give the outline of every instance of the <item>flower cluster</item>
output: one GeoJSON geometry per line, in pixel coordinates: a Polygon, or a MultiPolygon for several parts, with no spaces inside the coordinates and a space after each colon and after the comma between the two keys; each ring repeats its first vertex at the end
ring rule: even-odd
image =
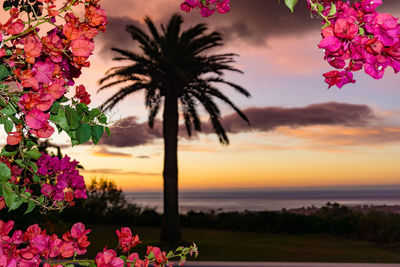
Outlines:
{"type": "Polygon", "coordinates": [[[204,17],[208,17],[215,13],[216,9],[218,13],[222,14],[226,13],[230,11],[230,0],[185,0],[180,6],[181,10],[188,12],[189,12],[193,9],[198,9],[200,10],[200,14],[204,17]]]}
{"type": "Polygon", "coordinates": [[[353,72],[363,69],[367,74],[376,79],[381,79],[383,76],[387,67],[391,66],[396,74],[400,69],[400,25],[397,19],[390,14],[377,12],[376,8],[382,4],[382,0],[363,0],[359,2],[352,3],[334,0],[322,0],[318,1],[308,0],[309,7],[313,11],[319,13],[324,20],[321,33],[323,38],[318,46],[325,51],[325,60],[333,67],[337,69],[323,74],[325,81],[330,87],[334,85],[340,88],[346,84],[356,82],[353,78],[353,72]]]}
{"type": "MultiPolygon", "coordinates": [[[[38,267],[42,262],[44,267],[54,266],[60,267],[65,265],[58,262],[77,256],[85,254],[90,243],[87,235],[92,231],[85,228],[82,223],[77,223],[72,226],[71,230],[63,234],[60,239],[56,234],[49,235],[36,224],[28,227],[26,231],[16,230],[11,234],[14,225],[13,221],[4,222],[0,219],[0,266],[23,266],[38,267]]],[[[194,245],[189,248],[180,247],[175,252],[170,252],[167,257],[166,252],[162,251],[157,247],[148,246],[146,256],[144,260],[140,259],[138,253],[132,253],[126,256],[118,256],[115,250],[105,248],[97,254],[94,260],[76,260],[72,259],[69,263],[76,263],[86,266],[93,264],[99,267],[109,267],[107,266],[120,267],[126,266],[138,267],[157,266],[173,266],[169,263],[169,259],[177,257],[181,259],[181,265],[187,255],[197,254],[197,247],[194,245]]],[[[122,227],[121,232],[126,232],[131,229],[122,227]]],[[[119,245],[122,245],[120,240],[119,245]]]]}
{"type": "Polygon", "coordinates": [[[43,154],[37,161],[38,170],[35,175],[45,177],[46,182],[41,185],[41,193],[48,198],[55,202],[64,201],[68,202],[70,205],[74,205],[74,198],[78,199],[81,198],[87,198],[84,180],[77,169],[78,162],[75,160],[71,161],[67,155],[60,160],[57,156],[52,157],[47,154],[43,154]]]}
{"type": "MultiPolygon", "coordinates": [[[[55,130],[49,123],[49,111],[55,101],[63,97],[68,87],[74,85],[74,79],[80,76],[82,67],[90,67],[88,59],[94,49],[94,43],[93,39],[100,31],[104,31],[107,20],[105,12],[98,4],[99,0],[69,0],[59,7],[55,6],[55,1],[37,1],[43,5],[47,5],[47,14],[39,18],[35,11],[31,10],[35,19],[36,24],[31,25],[31,21],[25,22],[22,19],[24,15],[23,6],[13,7],[9,10],[10,19],[0,28],[4,44],[0,51],[1,60],[13,75],[9,80],[15,82],[22,92],[17,102],[18,107],[25,120],[25,124],[15,131],[9,133],[10,137],[10,144],[14,145],[21,141],[23,133],[29,133],[40,138],[49,138],[55,130]],[[85,11],[84,18],[77,17],[72,9],[77,6],[83,6],[85,11]],[[43,22],[52,25],[52,29],[41,35],[40,26],[43,22]]],[[[78,96],[82,103],[90,104],[90,99],[88,94],[78,96]]],[[[14,98],[9,100],[16,101],[14,98]]]]}
{"type": "Polygon", "coordinates": [[[25,232],[19,230],[15,230],[12,235],[10,233],[14,225],[13,221],[4,222],[0,220],[0,266],[39,266],[42,260],[48,261],[43,266],[50,267],[50,262],[61,259],[70,258],[76,255],[82,255],[86,253],[87,247],[91,244],[87,240],[87,234],[91,231],[85,229],[85,226],[81,223],[77,223],[72,226],[71,231],[64,234],[62,238],[60,238],[55,234],[49,235],[36,224],[29,226],[25,232]]]}

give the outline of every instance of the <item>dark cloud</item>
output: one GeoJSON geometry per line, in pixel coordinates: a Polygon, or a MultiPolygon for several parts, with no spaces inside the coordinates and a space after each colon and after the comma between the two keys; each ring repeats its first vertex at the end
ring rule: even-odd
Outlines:
{"type": "Polygon", "coordinates": [[[141,156],[137,156],[136,158],[143,159],[147,159],[152,158],[150,156],[146,155],[139,155],[141,156]]]}
{"type": "MultiPolygon", "coordinates": [[[[360,105],[332,102],[327,103],[320,103],[298,108],[269,107],[259,108],[252,108],[244,109],[243,111],[249,119],[251,124],[250,127],[240,118],[235,114],[224,116],[222,122],[227,132],[234,133],[253,130],[262,132],[274,130],[278,127],[283,126],[295,127],[317,125],[331,125],[354,126],[364,125],[375,118],[372,110],[366,105],[360,105]]],[[[205,129],[205,132],[214,132],[209,124],[205,129]]]]}
{"type": "Polygon", "coordinates": [[[111,50],[112,47],[115,47],[123,49],[131,50],[135,45],[135,44],[130,35],[126,30],[126,25],[132,25],[139,26],[140,22],[132,19],[128,17],[117,17],[109,16],[108,21],[107,30],[105,34],[99,34],[97,39],[101,44],[101,49],[99,53],[109,58],[112,58],[119,54],[111,50]]]}
{"type": "MultiPolygon", "coordinates": [[[[220,15],[216,14],[206,19],[200,17],[200,15],[191,13],[185,15],[185,21],[190,24],[201,22],[210,24],[218,31],[223,33],[226,41],[240,39],[254,44],[265,45],[270,37],[290,35],[294,36],[303,34],[311,30],[319,30],[322,21],[317,17],[313,18],[306,6],[306,1],[301,1],[297,4],[293,13],[286,7],[283,0],[279,2],[274,0],[231,0],[231,10],[228,14],[220,15]]],[[[381,12],[390,12],[396,15],[396,11],[400,8],[400,0],[385,0],[380,9],[381,12]]],[[[296,45],[294,42],[293,46],[295,49],[296,45]]]]}
{"type": "Polygon", "coordinates": [[[144,145],[150,143],[156,139],[161,138],[162,136],[161,128],[158,121],[156,123],[154,129],[150,129],[147,123],[137,123],[137,117],[133,116],[130,116],[119,121],[113,124],[111,128],[111,137],[103,136],[99,143],[105,145],[116,147],[120,147],[135,146],[144,145]]]}
{"type": "MultiPolygon", "coordinates": [[[[312,18],[310,12],[306,7],[306,1],[299,1],[293,14],[284,4],[283,0],[279,3],[275,0],[231,0],[231,12],[223,15],[216,14],[208,18],[202,18],[198,12],[185,13],[179,10],[178,3],[173,12],[180,14],[184,17],[184,28],[187,28],[198,23],[204,23],[209,24],[211,29],[217,30],[223,34],[225,42],[240,39],[250,44],[265,45],[270,37],[290,35],[299,36],[311,30],[315,30],[319,29],[321,21],[318,17],[312,18]]],[[[130,36],[125,30],[126,25],[132,24],[136,26],[140,26],[147,31],[143,23],[143,19],[147,14],[134,19],[126,16],[118,16],[114,12],[112,16],[107,17],[109,21],[106,34],[99,35],[98,39],[103,46],[100,53],[110,58],[116,55],[109,48],[114,47],[133,50],[138,46],[132,40],[130,36]]],[[[389,12],[395,15],[400,15],[400,0],[385,0],[383,5],[379,8],[381,12],[389,12]]],[[[166,24],[172,15],[171,8],[157,10],[161,13],[160,20],[153,20],[158,27],[160,23],[166,24]]],[[[126,8],[135,9],[134,3],[126,8]]],[[[293,46],[295,49],[296,45],[294,42],[293,46]]]]}
{"type": "MultiPolygon", "coordinates": [[[[272,107],[256,108],[249,108],[243,110],[251,122],[251,127],[244,123],[242,119],[235,114],[225,116],[221,119],[225,129],[228,133],[235,133],[251,131],[268,132],[282,126],[296,127],[318,125],[362,126],[376,118],[373,112],[368,106],[343,103],[330,102],[326,103],[313,104],[305,107],[295,108],[272,107]]],[[[103,137],[100,142],[101,144],[116,147],[123,147],[145,145],[151,143],[157,139],[162,138],[162,125],[160,121],[156,120],[154,125],[154,129],[149,129],[147,122],[141,123],[137,123],[137,117],[127,117],[114,124],[111,128],[111,138],[103,137]]],[[[202,125],[202,133],[209,134],[214,132],[210,123],[207,122],[202,125]]],[[[180,125],[179,133],[181,137],[187,138],[186,130],[184,125],[180,125]]]]}

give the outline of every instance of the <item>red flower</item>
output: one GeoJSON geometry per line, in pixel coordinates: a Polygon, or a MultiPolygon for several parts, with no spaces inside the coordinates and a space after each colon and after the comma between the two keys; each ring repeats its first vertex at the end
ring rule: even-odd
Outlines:
{"type": "Polygon", "coordinates": [[[69,258],[73,256],[75,251],[74,246],[73,248],[72,242],[65,242],[60,248],[60,250],[61,256],[65,258],[69,258]]]}
{"type": "Polygon", "coordinates": [[[2,195],[0,198],[0,210],[4,208],[5,207],[5,203],[4,198],[2,195]]]}
{"type": "Polygon", "coordinates": [[[22,32],[24,28],[24,24],[22,20],[20,19],[19,19],[15,22],[10,24],[7,29],[7,33],[12,35],[16,35],[21,33],[22,32]]]}
{"type": "Polygon", "coordinates": [[[86,105],[90,104],[91,100],[90,99],[90,93],[89,95],[84,86],[84,85],[80,85],[76,87],[76,92],[74,97],[80,100],[81,103],[85,103],[86,105]]]}
{"type": "Polygon", "coordinates": [[[8,133],[7,140],[7,144],[10,145],[15,145],[19,144],[22,139],[22,135],[20,131],[19,133],[18,131],[16,132],[12,132],[8,133]]]}
{"type": "Polygon", "coordinates": [[[55,131],[53,127],[47,122],[43,128],[35,130],[36,129],[32,129],[31,128],[30,133],[40,138],[47,138],[51,137],[51,136],[55,131]]]}

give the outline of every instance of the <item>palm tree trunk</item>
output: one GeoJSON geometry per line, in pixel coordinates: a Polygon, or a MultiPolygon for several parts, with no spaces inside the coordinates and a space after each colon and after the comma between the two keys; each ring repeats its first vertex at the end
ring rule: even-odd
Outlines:
{"type": "Polygon", "coordinates": [[[160,240],[164,242],[176,242],[181,240],[182,236],[180,228],[178,205],[178,163],[177,156],[178,134],[178,98],[173,96],[166,96],[164,104],[163,125],[164,151],[164,168],[163,172],[164,184],[164,206],[163,223],[161,233],[160,240]]]}

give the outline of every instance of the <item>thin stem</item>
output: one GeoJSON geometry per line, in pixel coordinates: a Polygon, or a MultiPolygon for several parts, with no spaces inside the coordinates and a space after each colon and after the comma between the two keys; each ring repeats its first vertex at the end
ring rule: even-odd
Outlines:
{"type": "Polygon", "coordinates": [[[331,23],[327,17],[328,16],[326,16],[319,11],[317,6],[316,3],[313,2],[313,0],[310,0],[310,5],[312,10],[318,13],[318,15],[324,19],[327,24],[328,22],[328,25],[331,25],[331,23]]]}

